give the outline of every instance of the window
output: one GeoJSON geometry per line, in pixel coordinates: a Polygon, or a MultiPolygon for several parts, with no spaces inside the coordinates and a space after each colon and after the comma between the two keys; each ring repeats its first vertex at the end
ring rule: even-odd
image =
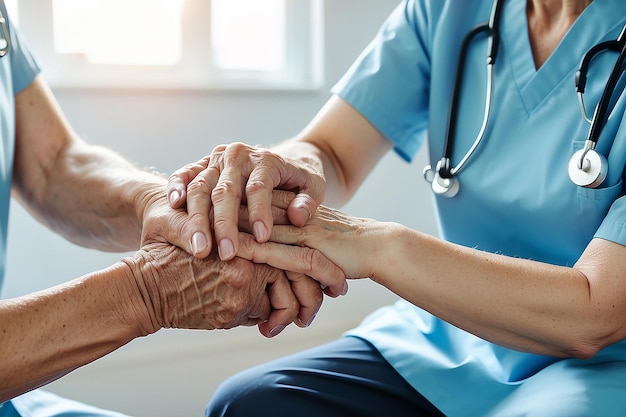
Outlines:
{"type": "Polygon", "coordinates": [[[43,68],[45,77],[54,87],[109,87],[252,89],[311,89],[321,86],[321,28],[322,0],[20,0],[16,3],[19,16],[19,24],[43,68]]]}

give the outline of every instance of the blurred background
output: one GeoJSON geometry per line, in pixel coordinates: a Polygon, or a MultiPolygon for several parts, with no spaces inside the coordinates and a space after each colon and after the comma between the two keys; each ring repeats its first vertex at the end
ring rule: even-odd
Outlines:
{"type": "MultiPolygon", "coordinates": [[[[374,35],[399,0],[246,0],[109,0],[98,4],[98,0],[8,0],[9,12],[36,54],[63,110],[77,132],[88,141],[110,147],[139,164],[167,174],[206,155],[218,144],[236,141],[269,146],[291,136],[304,127],[328,98],[330,89],[374,35]],[[99,27],[97,34],[87,32],[99,27]]],[[[366,280],[351,282],[347,297],[326,300],[314,323],[307,330],[291,326],[275,339],[264,339],[254,327],[214,332],[167,330],[133,342],[48,386],[48,391],[136,416],[182,416],[203,415],[204,405],[220,382],[240,369],[331,340],[358,323],[371,310],[394,301],[396,296],[366,280]]],[[[33,221],[16,202],[11,206],[6,279],[2,297],[13,297],[53,285],[112,264],[127,254],[108,254],[73,246],[33,221]]],[[[426,161],[424,149],[410,165],[391,153],[384,158],[358,193],[342,210],[354,215],[402,223],[427,233],[437,234],[430,198],[420,172],[426,161]]]]}

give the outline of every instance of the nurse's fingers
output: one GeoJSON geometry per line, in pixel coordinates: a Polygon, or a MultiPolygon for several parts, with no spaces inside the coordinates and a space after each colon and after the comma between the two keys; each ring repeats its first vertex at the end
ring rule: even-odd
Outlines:
{"type": "Polygon", "coordinates": [[[248,234],[240,232],[239,237],[240,245],[236,256],[258,263],[264,263],[283,270],[303,274],[312,278],[325,286],[325,293],[333,298],[347,293],[348,285],[344,272],[336,265],[327,258],[318,250],[306,247],[294,246],[270,242],[258,243],[248,234]]]}

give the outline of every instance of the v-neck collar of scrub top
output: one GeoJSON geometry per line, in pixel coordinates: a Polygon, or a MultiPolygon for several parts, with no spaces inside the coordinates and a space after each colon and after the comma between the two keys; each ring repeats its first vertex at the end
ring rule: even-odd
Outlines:
{"type": "Polygon", "coordinates": [[[501,29],[501,37],[504,48],[502,52],[509,55],[507,60],[512,66],[511,70],[522,101],[528,113],[532,113],[559,83],[570,80],[573,86],[573,76],[567,78],[567,74],[577,70],[585,53],[594,45],[608,39],[607,35],[620,30],[626,13],[626,0],[594,0],[582,13],[553,52],[538,70],[535,66],[528,36],[528,23],[527,18],[519,19],[520,15],[526,16],[526,10],[527,0],[510,2],[503,10],[501,29]],[[580,43],[580,39],[594,39],[591,44],[580,43]],[[594,20],[594,25],[587,25],[588,20],[594,20]],[[595,32],[595,36],[588,35],[595,32]]]}

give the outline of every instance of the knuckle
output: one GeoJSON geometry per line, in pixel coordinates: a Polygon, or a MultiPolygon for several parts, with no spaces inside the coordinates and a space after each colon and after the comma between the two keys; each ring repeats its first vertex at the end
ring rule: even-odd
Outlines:
{"type": "Polygon", "coordinates": [[[267,188],[266,185],[263,180],[259,179],[251,179],[247,182],[246,187],[246,194],[250,194],[257,193],[257,192],[265,190],[267,188]]]}
{"type": "Polygon", "coordinates": [[[223,309],[224,317],[224,321],[230,323],[237,320],[238,316],[239,318],[246,309],[246,303],[244,299],[239,297],[237,298],[232,298],[227,301],[224,305],[224,311],[223,309]]]}
{"type": "Polygon", "coordinates": [[[321,276],[320,274],[330,277],[335,277],[336,268],[334,264],[321,252],[319,250],[307,248],[303,254],[304,258],[303,263],[307,264],[308,270],[308,275],[312,275],[321,276]]]}
{"type": "Polygon", "coordinates": [[[223,156],[226,162],[230,163],[231,162],[239,159],[242,155],[246,156],[252,148],[250,146],[240,142],[235,142],[228,145],[223,151],[223,156]]]}
{"type": "Polygon", "coordinates": [[[318,250],[306,247],[301,250],[302,262],[306,265],[307,269],[306,273],[311,273],[315,271],[316,267],[322,263],[320,258],[323,256],[318,250]]]}
{"type": "Polygon", "coordinates": [[[321,306],[323,302],[324,297],[319,284],[316,280],[315,282],[315,286],[316,290],[311,294],[312,299],[315,306],[321,306]]]}
{"type": "Polygon", "coordinates": [[[258,260],[256,251],[257,245],[255,241],[248,235],[244,234],[240,234],[238,242],[238,246],[240,253],[255,262],[258,260]]]}
{"type": "Polygon", "coordinates": [[[188,193],[198,193],[209,194],[211,189],[211,188],[207,180],[203,177],[198,176],[191,181],[188,186],[188,193]]]}
{"type": "Polygon", "coordinates": [[[211,198],[213,202],[219,202],[229,198],[241,199],[241,194],[233,181],[229,180],[221,180],[213,189],[211,192],[211,198]]]}
{"type": "Polygon", "coordinates": [[[219,144],[214,148],[212,152],[212,157],[214,154],[218,154],[224,152],[228,146],[229,145],[223,144],[219,144]]]}
{"type": "Polygon", "coordinates": [[[289,304],[287,308],[288,310],[292,312],[291,317],[292,321],[296,317],[300,309],[300,304],[298,300],[294,297],[289,299],[289,304]]]}
{"type": "Polygon", "coordinates": [[[257,160],[258,161],[263,161],[275,159],[277,158],[276,154],[275,154],[268,149],[256,147],[258,148],[255,148],[252,154],[253,159],[257,160]]]}
{"type": "Polygon", "coordinates": [[[244,271],[247,269],[239,268],[231,268],[228,273],[224,274],[225,283],[233,290],[238,292],[247,286],[248,284],[247,274],[244,271]]]}

